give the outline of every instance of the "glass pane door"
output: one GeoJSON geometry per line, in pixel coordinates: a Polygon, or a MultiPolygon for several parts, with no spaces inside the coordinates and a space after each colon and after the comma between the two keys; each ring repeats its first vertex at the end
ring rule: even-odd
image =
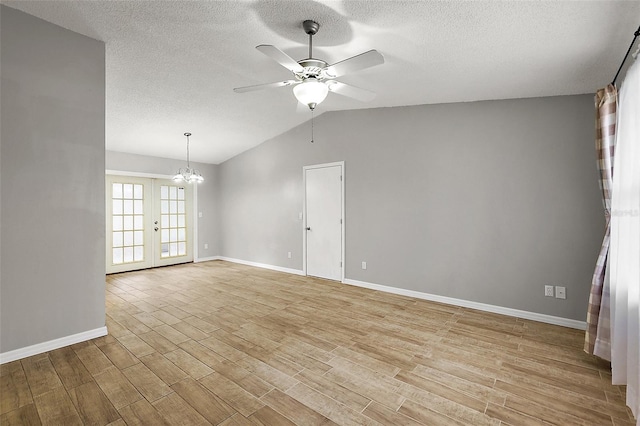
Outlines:
{"type": "Polygon", "coordinates": [[[186,222],[185,199],[185,188],[176,186],[164,185],[160,185],[161,203],[161,258],[184,256],[186,255],[186,222]]]}
{"type": "Polygon", "coordinates": [[[193,260],[192,248],[193,244],[191,223],[192,217],[192,184],[179,184],[169,180],[156,180],[155,191],[156,217],[154,221],[159,219],[159,229],[156,233],[156,249],[156,266],[188,262],[193,260]]]}
{"type": "Polygon", "coordinates": [[[192,214],[193,190],[192,185],[187,184],[181,185],[169,180],[107,175],[106,180],[106,258],[106,273],[115,273],[188,262],[193,261],[192,214]]]}
{"type": "Polygon", "coordinates": [[[107,248],[107,273],[111,273],[148,268],[153,265],[153,255],[150,244],[153,239],[150,212],[153,207],[152,200],[152,181],[148,179],[140,179],[128,177],[107,176],[106,183],[107,203],[107,248]]]}

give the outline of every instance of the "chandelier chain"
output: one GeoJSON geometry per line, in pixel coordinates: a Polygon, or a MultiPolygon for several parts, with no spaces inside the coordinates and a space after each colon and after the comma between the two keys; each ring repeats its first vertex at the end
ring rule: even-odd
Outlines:
{"type": "Polygon", "coordinates": [[[186,134],[187,138],[187,167],[190,168],[190,159],[189,142],[189,134],[186,134]]]}

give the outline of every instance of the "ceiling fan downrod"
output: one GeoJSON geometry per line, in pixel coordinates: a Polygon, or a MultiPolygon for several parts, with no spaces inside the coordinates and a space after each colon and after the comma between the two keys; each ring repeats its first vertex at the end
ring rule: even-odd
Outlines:
{"type": "Polygon", "coordinates": [[[305,33],[309,35],[309,59],[313,58],[312,53],[312,38],[318,31],[320,27],[320,25],[316,22],[312,20],[306,20],[304,21],[303,22],[303,28],[305,32],[305,33]]]}

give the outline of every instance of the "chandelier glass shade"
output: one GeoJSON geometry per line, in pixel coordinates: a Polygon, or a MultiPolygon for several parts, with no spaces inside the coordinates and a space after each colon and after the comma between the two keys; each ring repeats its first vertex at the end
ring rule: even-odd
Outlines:
{"type": "Polygon", "coordinates": [[[198,170],[192,168],[186,167],[188,168],[180,168],[176,174],[173,178],[174,181],[179,182],[196,183],[200,183],[204,181],[204,179],[198,170]]]}
{"type": "Polygon", "coordinates": [[[183,134],[187,137],[187,168],[180,168],[173,178],[174,181],[179,182],[196,183],[200,183],[204,181],[203,177],[197,169],[190,167],[189,144],[189,138],[192,134],[187,132],[183,134]]]}
{"type": "Polygon", "coordinates": [[[314,78],[308,78],[303,82],[293,87],[294,94],[298,101],[303,104],[308,106],[312,110],[326,98],[329,90],[327,85],[320,81],[314,78]]]}

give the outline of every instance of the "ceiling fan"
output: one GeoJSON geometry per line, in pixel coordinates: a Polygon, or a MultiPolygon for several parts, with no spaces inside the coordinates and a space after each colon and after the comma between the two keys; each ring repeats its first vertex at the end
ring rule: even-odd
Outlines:
{"type": "Polygon", "coordinates": [[[293,91],[298,101],[307,106],[312,110],[325,99],[329,91],[353,98],[362,101],[371,101],[376,93],[334,80],[336,78],[351,72],[367,68],[384,63],[384,57],[375,50],[371,50],[330,65],[325,61],[313,58],[312,53],[312,39],[321,26],[313,20],[304,20],[303,25],[304,32],[309,35],[309,58],[296,61],[281,50],[271,45],[260,45],[256,47],[259,51],[268,56],[293,73],[295,79],[264,84],[241,87],[233,89],[236,93],[242,93],[276,87],[293,86],[293,91]]]}

